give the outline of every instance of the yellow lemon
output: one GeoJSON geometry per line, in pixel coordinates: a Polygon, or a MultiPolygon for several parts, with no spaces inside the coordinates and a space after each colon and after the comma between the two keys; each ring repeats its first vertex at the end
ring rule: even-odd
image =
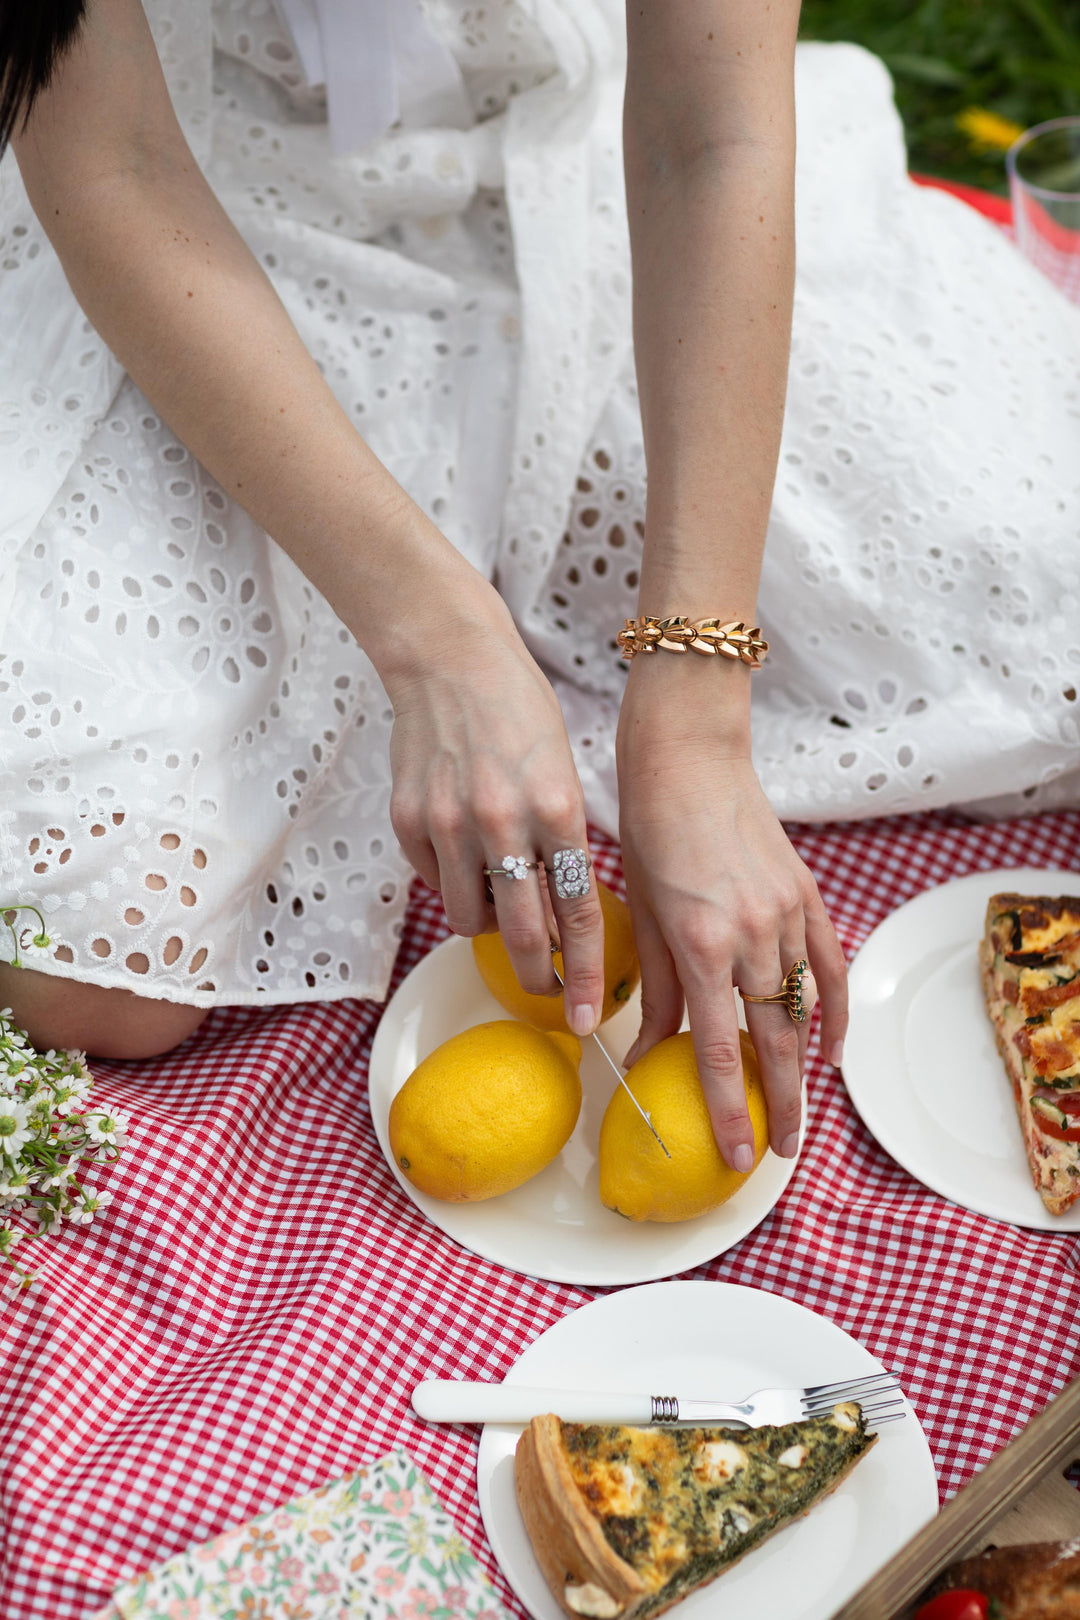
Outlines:
{"type": "MultiPolygon", "coordinates": [[[[493,933],[474,937],[472,943],[476,965],[488,990],[505,1010],[540,1030],[568,1032],[561,996],[546,996],[527,993],[519,984],[501,935],[493,933]]],[[[604,964],[605,992],[600,1022],[610,1019],[629,998],[640,981],[640,967],[634,943],[628,905],[599,881],[597,887],[604,924],[604,964]]],[[[560,975],[564,972],[561,953],[556,953],[554,960],[560,975]]]]}
{"type": "Polygon", "coordinates": [[[571,1033],[548,1035],[510,1019],[481,1024],[448,1039],[418,1065],[392,1101],[389,1118],[390,1145],[397,1165],[418,1189],[433,1197],[455,1202],[484,1200],[508,1191],[536,1175],[559,1153],[573,1131],[581,1107],[580,1042],[571,1033]]]}
{"type": "MultiPolygon", "coordinates": [[[[690,1032],[682,1032],[657,1044],[627,1071],[627,1082],[671,1153],[670,1160],[663,1154],[621,1086],[617,1088],[605,1112],[599,1139],[600,1198],[605,1207],[636,1221],[674,1222],[691,1219],[714,1209],[731,1197],[753,1172],[739,1173],[727,1167],[716,1145],[695,1061],[690,1032]]],[[[768,1146],[767,1110],[756,1053],[747,1033],[739,1032],[749,1115],[754,1129],[756,1169],[768,1146]]]]}

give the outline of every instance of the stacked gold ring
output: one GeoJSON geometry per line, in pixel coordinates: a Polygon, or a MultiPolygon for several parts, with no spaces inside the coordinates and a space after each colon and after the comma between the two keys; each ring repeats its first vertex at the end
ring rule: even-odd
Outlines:
{"type": "Polygon", "coordinates": [[[809,976],[809,965],[807,959],[803,958],[796,962],[788,971],[779,990],[767,995],[754,995],[739,991],[744,1003],[784,1005],[790,1017],[797,1023],[803,1023],[812,1009],[813,1001],[803,995],[804,980],[809,976]]]}

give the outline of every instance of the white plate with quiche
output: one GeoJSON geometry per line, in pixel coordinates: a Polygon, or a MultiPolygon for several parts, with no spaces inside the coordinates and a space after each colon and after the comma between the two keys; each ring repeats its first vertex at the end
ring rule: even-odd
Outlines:
{"type": "MultiPolygon", "coordinates": [[[[728,1250],[769,1214],[793,1175],[797,1159],[781,1160],[769,1151],[748,1181],[724,1204],[705,1216],[679,1223],[631,1222],[600,1204],[597,1147],[601,1120],[617,1080],[593,1041],[585,1040],[580,1071],[584,1098],[577,1126],[560,1155],[539,1174],[512,1191],[482,1202],[451,1203],[422,1194],[401,1172],[389,1147],[388,1119],[392,1099],[421,1060],[452,1035],[487,1021],[509,1017],[482,984],[468,938],[450,937],[419,962],[393,994],[375,1034],[369,1069],[369,1103],[376,1133],[386,1160],[407,1197],[433,1224],[470,1251],[526,1275],[586,1286],[620,1286],[673,1276],[728,1250]]],[[[635,1038],[640,1022],[640,996],[636,991],[623,1008],[599,1029],[600,1038],[617,1063],[635,1038]]]]}
{"type": "MultiPolygon", "coordinates": [[[[757,1289],[712,1282],[677,1281],[624,1290],[598,1299],[564,1318],[527,1348],[508,1375],[506,1382],[555,1388],[587,1388],[737,1400],[761,1387],[803,1386],[883,1371],[881,1363],[840,1328],[789,1300],[757,1289]]],[[[910,1406],[904,1419],[883,1426],[877,1442],[831,1494],[669,1611],[680,1620],[753,1620],[782,1615],[788,1620],[826,1620],[938,1510],[938,1490],[929,1447],[910,1406]]],[[[566,1620],[536,1561],[516,1499],[514,1458],[520,1427],[489,1424],[483,1429],[478,1456],[478,1495],[486,1532],[503,1573],[534,1620],[566,1620]]]]}
{"type": "Polygon", "coordinates": [[[851,1016],[843,1063],[843,1078],[856,1109],[879,1142],[905,1169],[941,1196],[989,1217],[1029,1228],[1058,1232],[1080,1232],[1080,1202],[1057,1216],[1047,1209],[1034,1186],[1009,1078],[997,1046],[980,979],[979,953],[990,897],[1006,891],[1028,896],[1059,896],[1080,893],[1080,874],[1019,867],[972,874],[924,892],[896,910],[874,930],[857,954],[849,973],[851,1016]]]}

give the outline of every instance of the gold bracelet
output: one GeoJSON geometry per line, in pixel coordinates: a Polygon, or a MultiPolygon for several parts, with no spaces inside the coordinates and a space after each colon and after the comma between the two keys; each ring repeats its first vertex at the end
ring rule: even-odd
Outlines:
{"type": "Polygon", "coordinates": [[[685,616],[662,618],[641,615],[637,620],[627,619],[617,638],[623,659],[632,660],[636,654],[651,654],[659,650],[681,653],[691,650],[704,656],[721,656],[740,661],[754,670],[759,668],[769,649],[769,643],[761,637],[759,628],[748,629],[742,621],[722,624],[717,617],[705,618],[689,623],[685,616]]]}

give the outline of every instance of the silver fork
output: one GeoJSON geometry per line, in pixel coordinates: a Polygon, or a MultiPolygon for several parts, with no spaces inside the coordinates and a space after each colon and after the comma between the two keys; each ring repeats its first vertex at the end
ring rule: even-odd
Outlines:
{"type": "Polygon", "coordinates": [[[737,1403],[721,1403],[712,1401],[680,1400],[675,1397],[651,1397],[653,1409],[650,1421],[660,1423],[677,1421],[690,1423],[741,1422],[752,1428],[766,1424],[777,1425],[828,1414],[836,1404],[849,1401],[858,1403],[867,1421],[873,1425],[905,1417],[904,1397],[895,1373],[887,1372],[798,1389],[765,1389],[757,1391],[737,1403]]]}
{"type": "Polygon", "coordinates": [[[643,1425],[677,1423],[730,1423],[750,1427],[787,1423],[828,1413],[837,1402],[856,1400],[872,1427],[906,1416],[904,1396],[895,1373],[884,1372],[805,1388],[759,1390],[737,1404],[662,1395],[564,1389],[536,1388],[517,1384],[438,1380],[422,1383],[413,1390],[412,1405],[418,1415],[428,1421],[527,1423],[535,1416],[554,1411],[565,1421],[643,1425]]]}

